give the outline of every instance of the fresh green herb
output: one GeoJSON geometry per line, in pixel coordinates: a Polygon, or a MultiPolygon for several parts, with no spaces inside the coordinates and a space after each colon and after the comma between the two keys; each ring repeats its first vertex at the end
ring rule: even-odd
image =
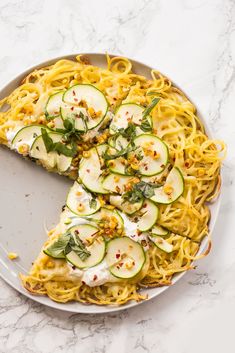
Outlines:
{"type": "Polygon", "coordinates": [[[51,138],[46,129],[43,128],[41,129],[42,137],[47,153],[54,151],[58,153],[58,154],[62,154],[66,156],[71,157],[75,156],[77,152],[77,148],[75,142],[72,142],[71,148],[67,147],[64,143],[60,142],[53,142],[52,138],[51,138]]]}
{"type": "Polygon", "coordinates": [[[158,103],[160,100],[160,98],[154,98],[151,103],[150,103],[148,107],[147,106],[143,113],[143,119],[148,116],[153,109],[158,103]]]}
{"type": "Polygon", "coordinates": [[[147,116],[143,118],[141,122],[140,129],[145,132],[151,132],[152,130],[152,126],[150,118],[147,116]]]}
{"type": "Polygon", "coordinates": [[[145,198],[151,198],[154,194],[154,188],[156,188],[158,186],[152,183],[148,183],[143,181],[137,182],[139,183],[134,184],[132,190],[129,191],[123,194],[122,197],[124,199],[124,203],[125,201],[129,201],[131,203],[135,203],[140,201],[144,199],[145,198]]]}
{"type": "Polygon", "coordinates": [[[123,136],[125,138],[133,139],[136,135],[136,125],[131,122],[129,122],[127,128],[122,128],[118,130],[119,135],[123,136]]]}
{"type": "Polygon", "coordinates": [[[68,233],[63,234],[52,244],[46,249],[46,252],[49,256],[57,258],[65,258],[65,255],[70,252],[73,251],[79,256],[82,261],[84,261],[91,255],[81,240],[76,234],[72,234],[68,232],[68,233]]]}
{"type": "Polygon", "coordinates": [[[121,156],[124,156],[130,152],[134,151],[136,148],[133,144],[129,144],[127,147],[121,150],[114,154],[110,154],[108,153],[108,149],[104,152],[102,156],[104,160],[111,160],[117,158],[121,156]]]}
{"type": "Polygon", "coordinates": [[[82,241],[81,240],[77,235],[73,234],[73,236],[70,232],[70,240],[65,250],[66,252],[67,253],[71,251],[73,251],[79,256],[82,261],[85,261],[91,254],[86,248],[82,241]]]}
{"type": "Polygon", "coordinates": [[[90,198],[89,204],[90,208],[96,209],[97,205],[97,201],[93,196],[91,200],[90,198]]]}
{"type": "Polygon", "coordinates": [[[53,243],[46,249],[46,253],[53,257],[58,258],[65,258],[65,256],[64,251],[68,243],[69,243],[70,237],[68,234],[63,234],[53,243]]]}

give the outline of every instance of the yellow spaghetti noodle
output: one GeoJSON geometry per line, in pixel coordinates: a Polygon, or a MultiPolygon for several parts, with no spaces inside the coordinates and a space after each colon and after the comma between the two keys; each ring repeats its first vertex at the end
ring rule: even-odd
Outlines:
{"type": "MultiPolygon", "coordinates": [[[[200,244],[204,237],[209,235],[208,225],[210,218],[210,211],[208,205],[218,194],[220,190],[220,173],[221,161],[224,157],[225,151],[225,146],[223,142],[209,139],[204,130],[203,124],[198,117],[194,106],[182,92],[172,84],[170,80],[157,71],[153,69],[151,79],[135,74],[132,70],[132,64],[128,59],[121,57],[107,57],[107,68],[102,68],[91,65],[83,56],[78,56],[77,61],[67,60],[60,60],[53,65],[35,70],[26,77],[20,86],[0,102],[0,140],[1,144],[7,144],[6,134],[9,129],[23,123],[24,125],[37,124],[48,125],[43,109],[48,96],[60,90],[65,90],[73,85],[80,83],[88,83],[94,85],[104,93],[113,111],[122,103],[133,102],[144,106],[148,105],[153,97],[161,97],[160,103],[152,111],[154,133],[168,145],[170,163],[180,168],[184,176],[185,186],[183,195],[175,202],[170,205],[159,205],[160,213],[158,224],[170,230],[169,243],[173,245],[173,252],[167,253],[152,245],[147,253],[147,260],[142,271],[135,279],[110,283],[95,287],[89,287],[77,279],[69,277],[68,268],[63,260],[55,260],[41,252],[27,276],[21,276],[23,284],[27,290],[36,294],[47,295],[53,300],[64,303],[73,300],[85,303],[94,303],[100,305],[123,304],[131,300],[141,300],[145,298],[141,293],[141,287],[157,287],[171,284],[172,278],[174,274],[191,269],[193,260],[205,255],[210,251],[210,239],[206,253],[197,257],[200,244]]],[[[77,147],[79,152],[73,163],[76,170],[83,150],[89,148],[94,142],[90,141],[85,145],[81,144],[77,147]]],[[[49,232],[48,245],[59,236],[57,228],[49,232]]],[[[95,143],[105,142],[109,135],[105,129],[103,135],[96,137],[95,143]]],[[[74,178],[75,174],[71,172],[69,176],[74,178]]]]}

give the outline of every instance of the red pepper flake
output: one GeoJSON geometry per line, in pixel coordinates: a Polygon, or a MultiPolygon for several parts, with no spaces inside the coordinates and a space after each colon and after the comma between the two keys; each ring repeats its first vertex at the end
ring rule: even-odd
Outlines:
{"type": "Polygon", "coordinates": [[[120,257],[120,253],[117,253],[116,255],[116,259],[119,259],[120,257]]]}
{"type": "Polygon", "coordinates": [[[98,277],[96,276],[98,275],[94,275],[93,280],[96,281],[98,277]]]}
{"type": "Polygon", "coordinates": [[[124,263],[122,261],[120,264],[119,262],[119,266],[122,267],[124,263]]]}
{"type": "Polygon", "coordinates": [[[147,206],[146,202],[143,206],[143,208],[146,208],[147,206]]]}
{"type": "Polygon", "coordinates": [[[75,95],[75,91],[73,89],[72,93],[74,97],[75,95]]]}
{"type": "Polygon", "coordinates": [[[118,269],[120,269],[120,266],[118,265],[115,267],[118,269]]]}
{"type": "Polygon", "coordinates": [[[74,232],[75,234],[79,234],[79,230],[78,232],[77,228],[74,232]]]}
{"type": "Polygon", "coordinates": [[[147,171],[148,169],[148,167],[146,165],[144,169],[147,171]]]}
{"type": "Polygon", "coordinates": [[[154,151],[154,156],[158,155],[157,154],[157,151],[154,151]]]}
{"type": "Polygon", "coordinates": [[[189,163],[187,162],[185,162],[185,167],[188,168],[189,167],[189,163]]]}
{"type": "Polygon", "coordinates": [[[76,98],[73,99],[75,100],[73,101],[78,102],[78,99],[76,98]]]}
{"type": "Polygon", "coordinates": [[[71,111],[75,110],[74,109],[74,107],[71,107],[71,111]]]}
{"type": "Polygon", "coordinates": [[[90,173],[90,169],[86,169],[87,172],[90,173]]]}

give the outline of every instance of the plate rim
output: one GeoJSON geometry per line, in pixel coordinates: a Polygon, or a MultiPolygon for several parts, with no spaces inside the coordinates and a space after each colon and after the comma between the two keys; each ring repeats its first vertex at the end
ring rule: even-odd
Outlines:
{"type": "MultiPolygon", "coordinates": [[[[132,301],[126,304],[119,306],[101,306],[93,304],[86,304],[75,302],[78,310],[75,310],[74,307],[70,307],[70,303],[59,303],[54,301],[48,297],[31,294],[23,288],[19,279],[19,284],[18,286],[14,283],[1,272],[1,266],[0,269],[0,276],[4,281],[18,292],[28,298],[47,307],[76,314],[106,314],[126,310],[148,302],[154,299],[165,291],[171,286],[157,287],[157,292],[152,294],[151,297],[139,302],[132,301]]],[[[101,52],[86,52],[84,53],[73,53],[54,57],[29,67],[25,70],[12,78],[7,84],[0,87],[0,99],[1,99],[4,91],[9,91],[9,93],[4,93],[4,95],[9,94],[12,89],[8,89],[13,85],[18,86],[19,81],[28,74],[34,70],[44,66],[50,65],[61,59],[75,59],[78,55],[90,57],[92,62],[92,57],[98,57],[104,60],[107,54],[101,52]]],[[[205,128],[206,134],[210,137],[213,135],[211,129],[198,108],[194,103],[190,96],[184,92],[179,85],[169,78],[174,86],[182,91],[185,95],[196,107],[197,113],[205,128]]],[[[220,193],[213,203],[217,205],[213,216],[213,223],[209,231],[210,237],[214,230],[218,217],[221,204],[221,200],[223,181],[221,185],[220,193]]],[[[137,65],[150,71],[155,69],[155,68],[138,60],[121,55],[111,53],[107,53],[111,57],[124,57],[131,61],[132,64],[137,65]]],[[[188,271],[184,271],[173,276],[172,283],[173,284],[177,283],[188,271]]],[[[201,244],[198,254],[200,254],[205,250],[207,242],[205,237],[201,244]]],[[[169,77],[160,70],[159,71],[166,77],[169,77]]],[[[221,171],[221,180],[222,178],[222,169],[221,171]]],[[[1,263],[5,261],[0,259],[1,263]]]]}

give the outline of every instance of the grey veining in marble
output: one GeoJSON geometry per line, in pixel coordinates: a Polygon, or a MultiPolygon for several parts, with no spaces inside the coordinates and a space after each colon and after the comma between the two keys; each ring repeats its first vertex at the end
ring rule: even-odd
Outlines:
{"type": "Polygon", "coordinates": [[[114,1],[106,0],[0,0],[0,82],[2,86],[16,75],[30,66],[50,58],[69,53],[97,51],[102,52],[108,51],[132,57],[155,67],[172,78],[193,98],[217,137],[226,140],[228,147],[228,154],[224,167],[224,186],[222,206],[216,229],[213,235],[213,248],[210,256],[199,262],[196,270],[187,274],[176,285],[154,300],[133,309],[116,314],[95,316],[73,315],[46,308],[27,299],[17,293],[1,280],[0,285],[0,352],[9,353],[99,353],[134,352],[179,353],[234,352],[235,272],[235,228],[234,205],[235,187],[233,182],[235,174],[235,14],[235,0],[118,0],[114,1]]]}

